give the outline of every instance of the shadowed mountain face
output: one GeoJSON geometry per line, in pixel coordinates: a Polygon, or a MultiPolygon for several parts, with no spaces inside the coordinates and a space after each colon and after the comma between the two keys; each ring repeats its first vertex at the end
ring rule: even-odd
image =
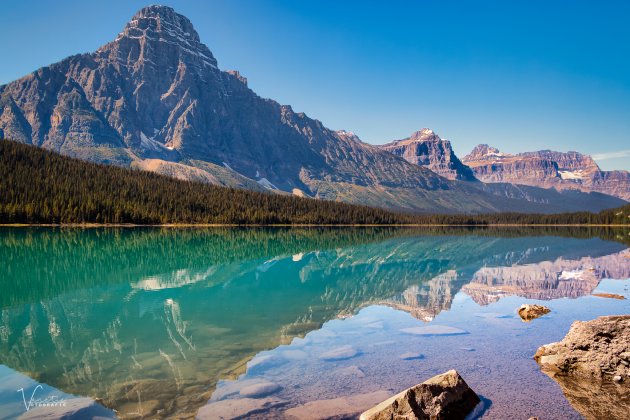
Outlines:
{"type": "Polygon", "coordinates": [[[504,281],[512,293],[546,298],[576,297],[590,293],[600,277],[628,276],[630,263],[623,244],[594,239],[546,236],[502,237],[493,235],[514,235],[514,231],[499,231],[460,236],[461,231],[447,229],[437,236],[423,230],[387,229],[206,229],[62,229],[0,230],[0,260],[5,262],[3,292],[0,298],[0,363],[67,392],[101,398],[125,418],[139,412],[148,417],[160,410],[164,416],[192,416],[209,398],[218,379],[239,375],[253,355],[319,328],[326,321],[356,313],[358,309],[377,304],[399,308],[426,322],[451,306],[455,295],[469,284],[492,284],[488,270],[512,275],[504,281]],[[576,270],[595,265],[594,275],[576,275],[576,270]],[[549,273],[568,272],[558,281],[549,281],[549,273]]]}
{"type": "Polygon", "coordinates": [[[482,144],[477,146],[471,153],[463,158],[463,162],[471,168],[477,178],[483,182],[490,183],[511,183],[546,188],[571,189],[589,192],[598,192],[620,198],[626,201],[630,201],[630,171],[602,171],[591,157],[577,152],[568,152],[564,153],[547,150],[522,153],[514,155],[500,152],[497,148],[482,144]]]}
{"type": "MultiPolygon", "coordinates": [[[[0,137],[48,148],[67,155],[93,161],[135,167],[180,178],[254,190],[276,190],[301,195],[417,212],[493,212],[497,211],[552,212],[575,210],[597,210],[620,205],[618,201],[595,200],[586,195],[570,201],[556,192],[497,194],[460,182],[450,181],[425,168],[379,148],[364,143],[351,133],[330,131],[321,123],[272,100],[260,98],[247,85],[247,79],[235,71],[221,71],[211,51],[203,44],[189,20],[168,7],[150,6],[139,11],[114,40],[92,53],[73,56],[0,87],[0,137]]],[[[432,168],[451,178],[466,179],[465,169],[445,148],[446,161],[432,168]]]]}

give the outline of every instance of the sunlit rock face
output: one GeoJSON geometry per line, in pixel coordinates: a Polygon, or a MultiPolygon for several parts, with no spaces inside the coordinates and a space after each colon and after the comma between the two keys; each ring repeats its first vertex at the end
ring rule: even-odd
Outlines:
{"type": "Polygon", "coordinates": [[[630,171],[602,171],[591,157],[577,152],[558,152],[547,150],[514,154],[502,153],[496,148],[484,144],[480,144],[474,148],[472,152],[462,159],[463,163],[472,169],[476,178],[487,183],[493,183],[502,182],[548,188],[565,189],[575,189],[587,192],[599,192],[630,201],[630,171]]]}
{"type": "MultiPolygon", "coordinates": [[[[136,13],[114,40],[91,53],[74,55],[0,87],[0,137],[31,144],[90,161],[131,167],[155,172],[181,179],[251,190],[285,192],[301,196],[342,201],[416,212],[460,212],[473,213],[517,210],[527,212],[595,211],[618,206],[619,202],[603,201],[586,196],[569,198],[557,192],[531,191],[525,194],[515,189],[508,194],[477,189],[467,183],[446,180],[423,165],[413,164],[380,148],[364,143],[351,132],[330,130],[320,122],[277,102],[260,97],[248,87],[247,78],[234,70],[222,71],[209,48],[203,44],[189,19],[164,6],[148,6],[136,13]]],[[[452,152],[448,141],[425,140],[431,168],[450,178],[465,179],[470,175],[452,152]]]]}
{"type": "Polygon", "coordinates": [[[428,128],[424,128],[414,133],[409,137],[401,140],[397,140],[380,146],[382,149],[401,157],[414,164],[427,167],[436,173],[446,178],[453,180],[457,179],[462,180],[471,181],[475,180],[474,174],[467,166],[463,164],[455,154],[452,148],[450,141],[441,139],[438,135],[428,128]]]}
{"type": "MultiPolygon", "coordinates": [[[[137,12],[115,39],[92,53],[76,55],[46,67],[0,88],[0,136],[48,148],[68,155],[99,162],[138,167],[181,178],[245,188],[291,191],[297,189],[312,197],[366,200],[366,194],[377,194],[364,189],[391,187],[409,189],[415,197],[406,201],[407,207],[421,192],[453,188],[446,181],[428,170],[410,164],[353,137],[327,129],[323,124],[274,101],[261,98],[248,88],[247,79],[237,71],[221,71],[210,49],[203,44],[189,19],[164,6],[148,6],[137,12]],[[344,193],[349,186],[358,188],[352,194],[344,193]]],[[[480,205],[489,210],[492,205],[480,205]]]]}
{"type": "Polygon", "coordinates": [[[550,300],[564,297],[575,298],[591,294],[602,278],[623,279],[630,277],[630,264],[628,264],[630,253],[626,250],[619,253],[597,258],[585,257],[578,260],[572,260],[561,258],[554,261],[547,261],[530,265],[518,265],[503,267],[483,267],[474,274],[471,282],[463,286],[462,291],[472,297],[478,304],[485,305],[496,301],[504,296],[515,295],[540,300],[550,300]]]}
{"type": "Polygon", "coordinates": [[[587,419],[624,419],[630,411],[630,350],[628,346],[630,339],[630,314],[619,316],[604,316],[588,321],[575,321],[567,334],[561,341],[541,346],[534,356],[542,371],[557,381],[570,404],[587,419]]]}

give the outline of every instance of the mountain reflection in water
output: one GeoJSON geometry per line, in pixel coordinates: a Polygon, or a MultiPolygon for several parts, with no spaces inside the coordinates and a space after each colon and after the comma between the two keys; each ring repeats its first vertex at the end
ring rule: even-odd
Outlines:
{"type": "MultiPolygon", "coordinates": [[[[590,294],[604,278],[626,279],[630,277],[630,255],[624,244],[593,237],[548,236],[532,231],[522,237],[511,231],[484,231],[388,229],[0,229],[0,259],[3,263],[0,329],[0,363],[69,394],[83,395],[100,399],[122,417],[153,415],[191,417],[207,403],[235,398],[230,394],[218,399],[215,389],[217,382],[252,376],[251,358],[263,351],[290,345],[331,320],[358,314],[355,319],[365,323],[365,314],[387,314],[380,322],[407,326],[424,325],[454,307],[458,299],[468,305],[499,304],[513,295],[534,299],[576,298],[590,294]],[[408,312],[413,318],[384,306],[408,312]]],[[[387,385],[375,386],[373,399],[396,390],[394,374],[387,385]]],[[[294,400],[281,400],[282,409],[293,410],[304,394],[288,393],[294,400]]],[[[388,329],[372,328],[393,339],[398,334],[388,329]]],[[[330,350],[345,345],[332,340],[330,350]]],[[[348,374],[361,376],[350,364],[348,374]]],[[[316,338],[330,329],[312,332],[316,338]]]]}

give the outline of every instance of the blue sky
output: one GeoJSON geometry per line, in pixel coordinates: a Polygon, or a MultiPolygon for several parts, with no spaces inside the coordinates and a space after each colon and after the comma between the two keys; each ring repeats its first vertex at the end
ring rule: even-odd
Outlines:
{"type": "MultiPolygon", "coordinates": [[[[249,85],[261,96],[273,98],[324,122],[330,128],[354,131],[367,143],[381,143],[403,137],[425,126],[451,141],[461,158],[479,143],[487,143],[510,153],[540,149],[575,150],[595,155],[604,169],[630,169],[630,1],[380,1],[259,1],[255,0],[163,1],[191,19],[204,43],[212,50],[222,69],[239,69],[249,80],[249,85]]],[[[0,83],[5,83],[74,53],[93,51],[114,37],[137,10],[150,2],[130,1],[87,2],[71,0],[25,1],[0,4],[2,64],[0,68],[0,83]]]]}

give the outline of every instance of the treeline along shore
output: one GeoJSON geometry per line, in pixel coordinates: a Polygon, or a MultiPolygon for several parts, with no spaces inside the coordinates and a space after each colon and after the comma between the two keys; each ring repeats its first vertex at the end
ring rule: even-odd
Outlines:
{"type": "Polygon", "coordinates": [[[67,157],[36,147],[2,139],[0,143],[0,224],[127,224],[150,225],[180,224],[233,225],[467,225],[478,226],[501,225],[628,225],[630,221],[630,205],[597,213],[528,214],[504,213],[477,215],[453,215],[443,214],[423,215],[402,213],[364,206],[272,193],[264,193],[180,180],[149,172],[87,162],[67,157]]]}

